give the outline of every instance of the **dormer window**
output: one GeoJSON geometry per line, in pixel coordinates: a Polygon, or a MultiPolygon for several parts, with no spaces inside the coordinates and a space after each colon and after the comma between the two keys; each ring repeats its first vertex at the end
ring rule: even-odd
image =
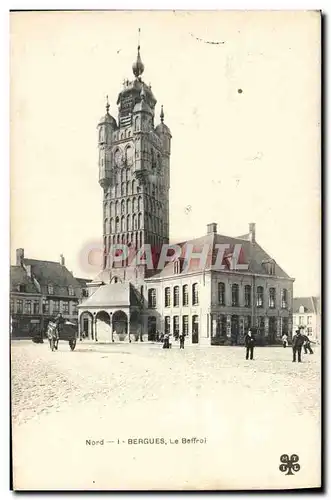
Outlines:
{"type": "Polygon", "coordinates": [[[183,268],[183,260],[182,258],[178,258],[174,263],[174,274],[180,274],[182,272],[183,268]]]}
{"type": "Polygon", "coordinates": [[[23,284],[18,284],[17,287],[17,291],[21,293],[24,293],[26,290],[26,286],[23,284]]]}
{"type": "Polygon", "coordinates": [[[275,261],[272,259],[268,260],[262,262],[264,263],[262,263],[266,273],[270,275],[275,275],[275,261]]]}
{"type": "Polygon", "coordinates": [[[73,296],[75,295],[74,288],[70,285],[68,288],[68,292],[69,296],[73,296]]]}
{"type": "Polygon", "coordinates": [[[54,293],[54,289],[53,284],[49,284],[48,287],[48,293],[49,295],[53,295],[54,293]]]}

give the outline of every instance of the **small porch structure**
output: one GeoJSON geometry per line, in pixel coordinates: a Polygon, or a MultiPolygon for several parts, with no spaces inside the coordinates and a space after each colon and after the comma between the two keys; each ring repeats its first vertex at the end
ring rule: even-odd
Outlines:
{"type": "Polygon", "coordinates": [[[78,306],[78,314],[79,338],[86,338],[93,341],[105,343],[120,342],[137,342],[147,340],[147,334],[144,336],[143,325],[142,305],[138,294],[133,286],[129,283],[112,283],[100,286],[94,293],[78,306]]]}

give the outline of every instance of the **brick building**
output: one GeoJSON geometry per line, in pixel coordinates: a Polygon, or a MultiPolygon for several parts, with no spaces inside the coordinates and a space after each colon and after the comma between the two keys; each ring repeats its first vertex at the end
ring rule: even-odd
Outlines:
{"type": "Polygon", "coordinates": [[[65,260],[61,255],[60,262],[56,262],[25,258],[23,249],[16,249],[16,265],[12,265],[10,269],[10,298],[11,328],[13,337],[30,337],[45,330],[49,320],[61,312],[63,317],[71,321],[78,321],[78,304],[84,295],[87,295],[87,283],[91,280],[76,279],[65,266],[65,260]]]}

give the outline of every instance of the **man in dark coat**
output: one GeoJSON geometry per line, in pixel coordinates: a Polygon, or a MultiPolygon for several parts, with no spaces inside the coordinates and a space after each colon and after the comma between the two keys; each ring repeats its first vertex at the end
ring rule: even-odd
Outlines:
{"type": "Polygon", "coordinates": [[[308,336],[304,335],[303,334],[304,340],[304,345],[303,343],[304,352],[306,355],[309,351],[310,354],[313,354],[313,349],[312,351],[311,345],[312,341],[310,340],[308,336]]]}
{"type": "Polygon", "coordinates": [[[180,349],[184,349],[185,335],[186,334],[182,333],[179,335],[180,345],[180,349]]]}
{"type": "Polygon", "coordinates": [[[251,330],[250,329],[245,337],[246,356],[246,360],[248,360],[250,356],[250,361],[251,360],[253,360],[253,356],[255,343],[255,339],[253,335],[251,330]]]}
{"type": "Polygon", "coordinates": [[[301,331],[302,330],[298,329],[293,337],[292,342],[293,358],[292,362],[296,362],[296,354],[298,354],[298,362],[301,362],[301,355],[302,347],[305,341],[305,339],[303,335],[302,336],[301,331]]]}

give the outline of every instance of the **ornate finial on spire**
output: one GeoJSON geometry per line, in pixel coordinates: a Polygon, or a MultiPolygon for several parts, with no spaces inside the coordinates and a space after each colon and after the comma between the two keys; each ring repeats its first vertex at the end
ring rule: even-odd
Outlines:
{"type": "Polygon", "coordinates": [[[144,88],[144,84],[143,84],[141,89],[140,96],[142,100],[145,100],[146,96],[144,88]]]}
{"type": "Polygon", "coordinates": [[[138,30],[138,45],[137,58],[135,63],[133,63],[132,70],[133,68],[133,72],[137,79],[142,74],[144,70],[144,66],[141,59],[140,54],[140,27],[138,30]]]}
{"type": "Polygon", "coordinates": [[[110,107],[108,99],[108,95],[106,95],[106,112],[109,113],[109,109],[110,107]]]}
{"type": "Polygon", "coordinates": [[[161,114],[160,112],[161,123],[165,122],[164,121],[164,114],[163,105],[161,105],[161,114]]]}

